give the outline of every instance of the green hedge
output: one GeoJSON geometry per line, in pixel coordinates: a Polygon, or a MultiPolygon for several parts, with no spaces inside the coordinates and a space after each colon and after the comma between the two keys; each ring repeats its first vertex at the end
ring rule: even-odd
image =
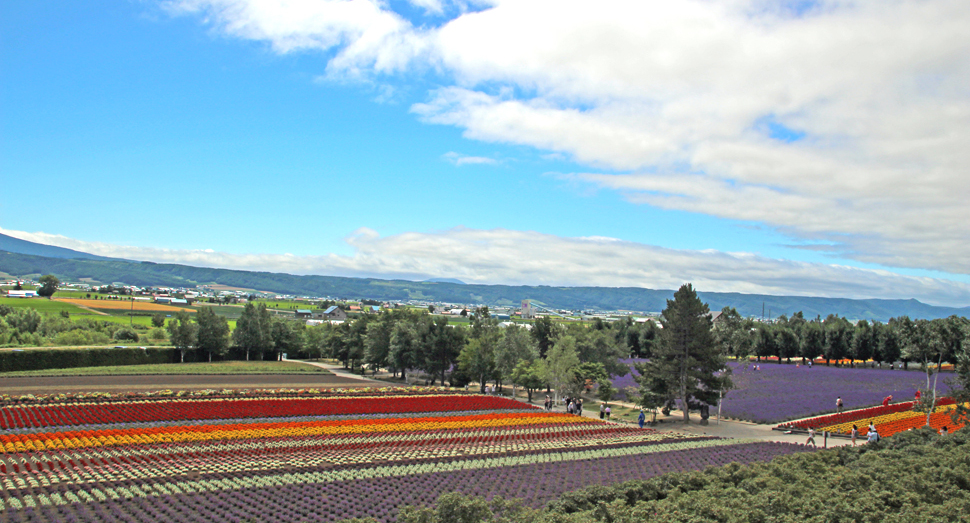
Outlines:
{"type": "MultiPolygon", "coordinates": [[[[34,349],[7,351],[0,352],[0,373],[5,372],[85,367],[173,363],[179,362],[179,351],[171,348],[93,348],[91,349],[34,349]]],[[[190,360],[187,353],[186,361],[190,360]]]]}

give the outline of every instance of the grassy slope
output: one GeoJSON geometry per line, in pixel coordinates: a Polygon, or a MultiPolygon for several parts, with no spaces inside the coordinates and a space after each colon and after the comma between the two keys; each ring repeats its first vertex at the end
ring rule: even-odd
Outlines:
{"type": "Polygon", "coordinates": [[[135,375],[176,375],[227,374],[331,374],[327,370],[319,367],[293,362],[261,361],[227,361],[223,362],[168,364],[91,367],[63,369],[53,369],[5,373],[2,377],[61,376],[135,375]]]}

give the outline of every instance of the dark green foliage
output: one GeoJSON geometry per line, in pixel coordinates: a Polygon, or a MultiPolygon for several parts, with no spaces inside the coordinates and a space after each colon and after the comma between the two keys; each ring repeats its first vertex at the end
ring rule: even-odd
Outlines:
{"type": "Polygon", "coordinates": [[[0,351],[0,373],[5,372],[86,367],[173,363],[179,360],[179,351],[169,348],[150,348],[146,349],[134,348],[105,348],[103,349],[59,349],[55,350],[33,349],[18,352],[8,351],[0,351]]]}
{"type": "Polygon", "coordinates": [[[201,307],[196,316],[196,321],[198,325],[197,336],[197,341],[198,349],[206,354],[210,362],[213,355],[220,356],[224,356],[228,351],[230,340],[230,330],[227,319],[223,316],[217,316],[211,307],[201,307]]]}
{"type": "Polygon", "coordinates": [[[198,325],[192,322],[190,315],[184,310],[180,310],[173,319],[169,320],[167,327],[170,341],[180,352],[180,361],[184,363],[186,353],[197,346],[197,339],[198,325]]]}
{"type": "Polygon", "coordinates": [[[135,342],[139,341],[139,335],[133,329],[129,328],[121,328],[114,333],[114,339],[120,341],[130,341],[135,342]]]}
{"type": "Polygon", "coordinates": [[[902,433],[873,444],[779,457],[769,462],[744,465],[735,463],[702,471],[670,474],[607,486],[596,486],[565,494],[539,511],[518,508],[499,512],[483,500],[452,494],[442,496],[436,509],[405,509],[406,523],[465,522],[472,516],[478,521],[505,521],[525,523],[562,523],[717,522],[730,523],[753,522],[880,522],[967,521],[970,512],[970,431],[964,430],[942,437],[927,428],[902,433]]]}
{"type": "Polygon", "coordinates": [[[245,306],[242,314],[237,321],[236,329],[232,334],[232,340],[235,345],[245,352],[246,360],[250,360],[250,353],[255,352],[262,360],[263,353],[273,349],[272,331],[272,319],[264,304],[260,304],[258,308],[250,301],[245,306]]]}
{"type": "Polygon", "coordinates": [[[37,290],[37,294],[42,297],[51,298],[57,290],[60,282],[54,275],[48,274],[41,277],[38,281],[42,286],[37,290]]]}

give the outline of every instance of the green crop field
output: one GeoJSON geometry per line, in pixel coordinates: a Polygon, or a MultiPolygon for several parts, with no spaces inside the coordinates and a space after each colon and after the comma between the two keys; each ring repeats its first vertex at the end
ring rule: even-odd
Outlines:
{"type": "Polygon", "coordinates": [[[257,300],[253,303],[259,304],[261,303],[265,304],[267,308],[290,311],[294,311],[298,309],[307,309],[312,310],[320,307],[306,302],[289,301],[281,300],[257,300]]]}
{"type": "Polygon", "coordinates": [[[237,319],[241,316],[244,309],[242,306],[234,305],[220,305],[198,304],[193,307],[197,310],[203,307],[210,307],[218,316],[223,316],[231,320],[237,319]]]}
{"type": "Polygon", "coordinates": [[[133,365],[120,366],[86,367],[62,369],[49,369],[34,371],[8,372],[3,374],[4,377],[59,376],[149,375],[259,374],[331,374],[328,370],[316,366],[293,362],[263,361],[225,361],[215,362],[133,365]]]}
{"type": "Polygon", "coordinates": [[[62,311],[66,311],[71,314],[90,314],[90,312],[78,306],[68,303],[44,299],[45,298],[0,298],[0,305],[4,305],[14,308],[33,308],[42,313],[59,313],[62,311]]]}

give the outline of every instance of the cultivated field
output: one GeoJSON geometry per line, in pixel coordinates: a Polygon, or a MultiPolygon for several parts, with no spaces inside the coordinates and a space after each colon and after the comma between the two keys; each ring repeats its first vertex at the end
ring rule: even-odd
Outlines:
{"type": "Polygon", "coordinates": [[[53,301],[101,310],[127,310],[157,312],[176,312],[186,309],[178,307],[150,302],[125,300],[107,300],[77,299],[71,298],[59,299],[55,298],[53,301]]]}
{"type": "Polygon", "coordinates": [[[55,398],[5,405],[0,411],[0,469],[4,474],[0,518],[9,521],[194,521],[327,522],[366,516],[385,522],[394,521],[404,505],[429,506],[445,491],[492,497],[521,498],[528,506],[539,507],[572,489],[736,462],[745,463],[808,450],[798,445],[673,434],[639,429],[543,410],[504,398],[414,388],[347,391],[305,391],[293,394],[259,393],[172,397],[55,398]]]}

